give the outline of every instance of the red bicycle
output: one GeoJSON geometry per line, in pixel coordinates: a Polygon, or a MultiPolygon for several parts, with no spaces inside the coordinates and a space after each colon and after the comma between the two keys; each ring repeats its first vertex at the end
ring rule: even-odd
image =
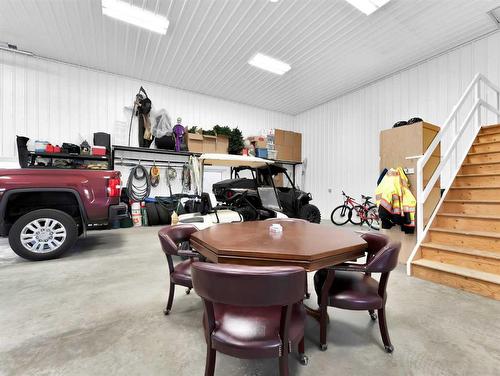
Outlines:
{"type": "Polygon", "coordinates": [[[377,207],[374,203],[370,201],[373,197],[361,195],[364,201],[361,205],[351,197],[347,195],[342,190],[342,194],[344,197],[344,203],[333,210],[331,214],[331,221],[337,225],[343,225],[349,222],[355,225],[362,225],[365,223],[371,228],[375,230],[380,230],[380,220],[377,207]]]}

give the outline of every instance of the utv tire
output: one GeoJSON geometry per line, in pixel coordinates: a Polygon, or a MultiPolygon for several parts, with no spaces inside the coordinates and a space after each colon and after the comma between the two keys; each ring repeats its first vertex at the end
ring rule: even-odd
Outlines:
{"type": "Polygon", "coordinates": [[[303,205],[299,212],[299,218],[304,219],[312,223],[320,223],[321,221],[321,214],[319,209],[315,206],[311,204],[307,204],[303,205]]]}
{"type": "Polygon", "coordinates": [[[245,206],[234,209],[234,210],[240,214],[245,222],[248,221],[252,221],[256,220],[258,216],[254,209],[249,206],[245,206]]]}
{"type": "Polygon", "coordinates": [[[19,218],[12,226],[9,233],[9,245],[17,255],[26,259],[34,261],[39,261],[53,259],[59,257],[74,245],[78,237],[78,225],[72,217],[64,212],[53,209],[40,209],[28,213],[19,218]]]}

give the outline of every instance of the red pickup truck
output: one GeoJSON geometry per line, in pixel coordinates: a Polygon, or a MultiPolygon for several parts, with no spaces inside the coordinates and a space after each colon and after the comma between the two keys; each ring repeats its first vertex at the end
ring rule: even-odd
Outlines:
{"type": "Polygon", "coordinates": [[[8,236],[11,248],[21,257],[32,260],[44,260],[58,257],[73,246],[79,236],[97,225],[105,225],[115,220],[127,217],[127,205],[120,202],[121,184],[120,173],[116,171],[39,169],[22,168],[24,169],[0,169],[0,236],[8,236]]]}

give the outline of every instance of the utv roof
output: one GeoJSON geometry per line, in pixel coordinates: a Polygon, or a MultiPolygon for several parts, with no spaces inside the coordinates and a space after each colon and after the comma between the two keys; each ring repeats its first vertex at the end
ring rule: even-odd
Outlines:
{"type": "MultiPolygon", "coordinates": [[[[276,174],[287,172],[287,169],[281,166],[274,164],[275,165],[261,166],[257,168],[260,172],[264,174],[268,174],[269,172],[273,175],[278,175],[276,174]]],[[[239,171],[247,169],[252,169],[255,167],[242,166],[241,167],[237,167],[236,166],[235,171],[239,171]]]]}
{"type": "Polygon", "coordinates": [[[223,166],[234,167],[249,167],[256,168],[266,166],[274,163],[274,161],[256,157],[236,155],[226,154],[202,154],[199,158],[200,162],[205,165],[223,166]]]}

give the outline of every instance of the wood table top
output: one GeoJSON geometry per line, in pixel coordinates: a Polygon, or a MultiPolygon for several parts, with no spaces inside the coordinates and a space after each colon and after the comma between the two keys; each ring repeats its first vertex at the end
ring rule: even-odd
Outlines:
{"type": "Polygon", "coordinates": [[[360,236],[351,230],[335,228],[330,225],[323,225],[310,223],[276,222],[283,226],[283,232],[278,234],[272,233],[268,229],[274,221],[252,221],[247,222],[228,224],[220,224],[192,234],[191,241],[193,248],[213,262],[231,263],[253,265],[299,265],[309,271],[355,259],[364,255],[367,244],[360,236]]]}

